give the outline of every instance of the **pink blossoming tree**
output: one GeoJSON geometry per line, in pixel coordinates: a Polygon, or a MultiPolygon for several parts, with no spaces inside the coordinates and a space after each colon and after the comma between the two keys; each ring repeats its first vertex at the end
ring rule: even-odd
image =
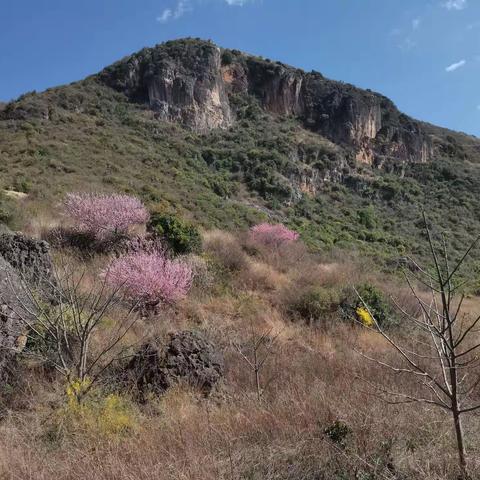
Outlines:
{"type": "Polygon", "coordinates": [[[118,194],[70,193],[65,196],[63,205],[65,215],[73,222],[75,226],[80,232],[90,234],[99,240],[103,240],[113,235],[126,233],[131,226],[146,223],[149,218],[149,213],[141,201],[137,198],[131,196],[118,194]]]}
{"type": "Polygon", "coordinates": [[[115,288],[122,288],[130,299],[144,306],[154,307],[161,303],[166,304],[172,304],[186,296],[192,284],[193,278],[193,271],[190,265],[180,260],[171,259],[163,252],[137,252],[115,259],[103,273],[108,284],[115,288]]]}
{"type": "Polygon", "coordinates": [[[262,223],[251,228],[249,233],[250,239],[254,242],[273,247],[279,247],[288,243],[297,241],[299,237],[299,234],[289,229],[283,225],[279,224],[274,225],[266,223],[262,223]]]}

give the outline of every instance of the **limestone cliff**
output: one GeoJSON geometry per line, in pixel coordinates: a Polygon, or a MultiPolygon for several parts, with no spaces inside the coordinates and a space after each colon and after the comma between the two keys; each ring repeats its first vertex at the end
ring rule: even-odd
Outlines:
{"type": "Polygon", "coordinates": [[[222,50],[211,42],[196,40],[178,40],[145,49],[107,68],[99,74],[100,80],[110,86],[125,93],[132,101],[147,104],[158,118],[179,123],[201,132],[216,128],[228,128],[234,124],[235,113],[231,100],[231,95],[253,95],[266,111],[275,115],[293,116],[302,121],[305,127],[326,137],[336,143],[350,148],[358,161],[381,167],[387,162],[426,162],[433,156],[433,147],[429,135],[420,123],[400,113],[391,101],[382,95],[339,82],[327,79],[317,72],[308,73],[283,64],[244,54],[238,51],[222,50]]]}
{"type": "Polygon", "coordinates": [[[226,128],[232,124],[233,118],[221,73],[221,49],[207,42],[197,43],[168,42],[155,48],[144,50],[106,69],[100,74],[100,78],[111,87],[124,92],[135,101],[147,103],[160,119],[181,123],[200,131],[216,128],[226,128]]]}

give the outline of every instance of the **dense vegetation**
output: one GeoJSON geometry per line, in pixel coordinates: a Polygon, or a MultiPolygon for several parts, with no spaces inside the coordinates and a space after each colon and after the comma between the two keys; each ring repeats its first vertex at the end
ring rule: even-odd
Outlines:
{"type": "MultiPolygon", "coordinates": [[[[426,250],[421,227],[420,212],[426,210],[433,224],[451,233],[453,240],[452,250],[470,241],[480,229],[480,170],[478,141],[470,137],[426,125],[436,141],[436,159],[426,164],[386,165],[380,170],[356,163],[351,152],[305,129],[294,118],[274,117],[264,112],[255,98],[243,95],[232,96],[231,103],[235,106],[237,121],[232,129],[200,135],[179,126],[158,121],[144,105],[129,102],[126,96],[107,87],[94,76],[83,81],[37,94],[32,92],[5,106],[0,113],[0,188],[28,194],[27,208],[13,214],[19,202],[0,197],[0,218],[14,227],[23,227],[33,210],[46,209],[65,192],[82,189],[136,193],[154,210],[168,214],[177,212],[204,227],[239,228],[269,217],[295,227],[307,244],[317,249],[356,248],[376,257],[389,268],[407,252],[423,256],[426,250]]],[[[189,41],[169,45],[179,55],[184,55],[189,41]]],[[[224,61],[240,53],[227,51],[224,61]]],[[[476,271],[476,262],[470,266],[476,271]]]]}

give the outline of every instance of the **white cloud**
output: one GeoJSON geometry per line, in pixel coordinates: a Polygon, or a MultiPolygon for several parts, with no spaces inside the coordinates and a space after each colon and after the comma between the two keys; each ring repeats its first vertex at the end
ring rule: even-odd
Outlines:
{"type": "Polygon", "coordinates": [[[467,7],[467,0],[447,0],[443,5],[446,9],[451,10],[461,10],[467,7]]]}
{"type": "Polygon", "coordinates": [[[446,72],[452,72],[462,67],[467,63],[466,60],[459,60],[461,61],[452,64],[445,68],[446,72]]]}
{"type": "Polygon", "coordinates": [[[408,36],[398,45],[400,49],[405,51],[409,51],[416,47],[417,45],[416,41],[415,41],[409,36],[408,36]]]}
{"type": "Polygon", "coordinates": [[[164,10],[161,15],[157,17],[157,21],[162,23],[166,23],[172,16],[172,10],[167,8],[167,9],[164,10]]]}
{"type": "Polygon", "coordinates": [[[165,23],[173,19],[175,20],[181,18],[184,14],[193,10],[190,0],[177,0],[177,3],[174,9],[168,8],[163,11],[161,15],[157,17],[157,21],[161,23],[165,23]]]}
{"type": "Polygon", "coordinates": [[[409,27],[399,28],[393,28],[390,32],[390,36],[395,38],[402,37],[397,40],[397,47],[404,51],[409,51],[415,48],[417,44],[415,32],[419,30],[421,26],[422,22],[421,17],[417,17],[412,19],[409,27]]]}
{"type": "MultiPolygon", "coordinates": [[[[202,2],[199,0],[177,0],[175,7],[171,8],[167,8],[155,19],[161,23],[166,23],[171,20],[175,20],[180,18],[186,14],[193,11],[195,4],[202,2]]],[[[243,6],[247,4],[256,1],[254,0],[220,0],[230,6],[243,6]]]]}

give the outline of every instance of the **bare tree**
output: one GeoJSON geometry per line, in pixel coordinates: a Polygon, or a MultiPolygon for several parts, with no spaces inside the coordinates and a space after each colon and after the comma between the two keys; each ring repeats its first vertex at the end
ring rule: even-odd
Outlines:
{"type": "Polygon", "coordinates": [[[135,312],[135,305],[125,309],[120,287],[113,289],[107,287],[105,280],[97,277],[86,283],[87,265],[75,266],[65,260],[55,267],[52,278],[48,280],[48,286],[44,282],[41,289],[31,287],[27,282],[16,283],[10,282],[10,294],[15,294],[16,302],[11,307],[13,314],[17,317],[24,333],[26,348],[19,353],[36,357],[48,363],[64,376],[69,386],[76,384],[80,386],[71,390],[79,403],[83,398],[99,380],[102,374],[113,362],[122,358],[132,345],[121,345],[140,317],[135,312]],[[105,328],[106,318],[113,323],[105,328]],[[101,332],[101,342],[95,341],[101,332]]]}
{"type": "Polygon", "coordinates": [[[453,422],[461,476],[462,480],[468,478],[467,462],[462,421],[465,414],[480,409],[480,401],[474,397],[477,388],[480,384],[480,374],[477,368],[480,362],[478,354],[480,347],[477,325],[480,321],[480,315],[475,318],[468,318],[462,310],[465,296],[458,291],[466,284],[459,281],[458,274],[472,250],[478,243],[480,236],[474,241],[457,262],[450,262],[444,237],[440,243],[434,241],[424,214],[425,228],[433,264],[431,271],[422,267],[412,260],[415,272],[405,272],[405,277],[411,292],[419,306],[420,314],[416,315],[409,313],[396,303],[396,305],[406,322],[402,324],[402,330],[408,332],[408,338],[399,339],[392,333],[386,331],[371,312],[367,303],[357,294],[372,317],[374,324],[370,327],[366,327],[382,336],[391,347],[398,361],[389,363],[359,352],[364,357],[398,375],[407,375],[415,379],[420,389],[414,393],[407,391],[394,391],[377,384],[369,383],[381,393],[382,398],[390,403],[425,403],[442,409],[450,414],[453,422]],[[426,287],[427,295],[421,294],[415,285],[419,283],[426,287]]]}
{"type": "Polygon", "coordinates": [[[260,376],[261,372],[264,367],[267,360],[273,352],[273,347],[280,333],[280,332],[272,336],[273,328],[260,334],[258,334],[252,323],[250,338],[247,345],[242,346],[234,342],[233,345],[252,372],[253,374],[258,402],[261,400],[263,390],[260,376]]]}

